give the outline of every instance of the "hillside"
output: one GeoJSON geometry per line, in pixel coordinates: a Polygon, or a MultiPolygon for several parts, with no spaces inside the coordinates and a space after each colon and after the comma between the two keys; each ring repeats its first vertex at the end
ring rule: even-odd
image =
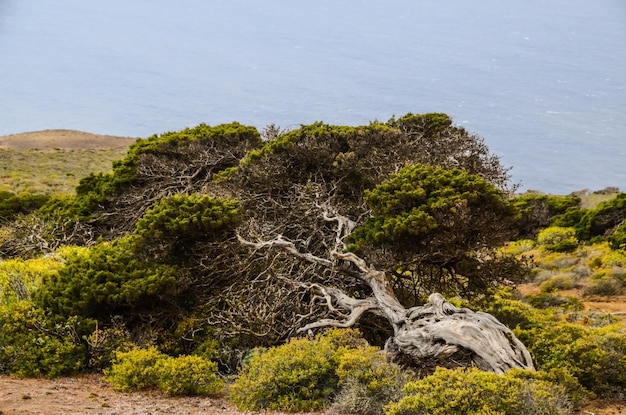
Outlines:
{"type": "Polygon", "coordinates": [[[136,139],[127,137],[119,137],[68,130],[46,130],[42,131],[9,135],[0,137],[0,160],[2,161],[0,171],[0,191],[39,193],[49,194],[56,193],[72,193],[81,178],[91,173],[110,172],[113,161],[123,158],[128,148],[136,139]]]}
{"type": "Polygon", "coordinates": [[[0,136],[0,149],[19,149],[23,150],[28,149],[49,150],[53,149],[72,150],[100,150],[120,148],[126,148],[136,140],[135,138],[95,134],[72,130],[44,130],[42,131],[30,132],[0,136]]]}

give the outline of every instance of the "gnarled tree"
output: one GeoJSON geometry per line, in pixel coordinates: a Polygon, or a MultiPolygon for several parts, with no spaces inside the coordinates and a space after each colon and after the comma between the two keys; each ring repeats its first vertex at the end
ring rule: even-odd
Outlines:
{"type": "MultiPolygon", "coordinates": [[[[327,245],[326,256],[315,254],[299,247],[302,241],[291,241],[280,234],[269,241],[252,242],[240,236],[241,243],[262,252],[278,249],[305,263],[314,264],[318,273],[327,281],[355,280],[361,283],[360,293],[351,293],[324,282],[298,282],[315,292],[334,316],[313,321],[300,328],[301,332],[320,327],[352,327],[366,314],[370,313],[381,317],[389,323],[393,333],[386,343],[386,351],[395,359],[423,369],[438,366],[472,365],[498,373],[514,368],[534,368],[529,353],[509,329],[487,314],[454,307],[439,294],[431,294],[427,304],[407,308],[398,300],[392,282],[392,274],[419,273],[409,267],[411,254],[419,262],[428,261],[431,268],[438,267],[448,272],[456,287],[484,286],[497,281],[471,281],[479,277],[471,272],[463,274],[449,270],[466,262],[481,261],[476,254],[469,253],[474,249],[484,250],[501,237],[496,232],[505,220],[513,220],[515,213],[494,186],[477,177],[458,170],[447,170],[410,164],[368,193],[366,199],[373,207],[371,216],[358,228],[357,223],[328,206],[320,207],[323,220],[334,225],[334,242],[327,245]],[[389,272],[379,270],[348,249],[344,242],[349,239],[357,243],[351,247],[357,251],[367,244],[386,245],[401,253],[392,258],[375,262],[392,266],[389,272]]],[[[478,268],[475,264],[464,268],[478,268]]]]}
{"type": "Polygon", "coordinates": [[[470,364],[498,372],[514,367],[533,367],[528,353],[508,329],[487,315],[455,308],[433,292],[469,296],[485,293],[490,287],[517,282],[525,271],[516,260],[499,254],[496,248],[513,235],[516,210],[507,202],[506,171],[486,150],[480,139],[452,126],[439,114],[421,116],[410,115],[388,123],[357,127],[334,127],[319,123],[281,134],[258,150],[250,152],[237,168],[222,177],[216,187],[242,203],[242,222],[238,230],[242,244],[254,248],[250,261],[256,265],[241,273],[239,289],[231,288],[222,310],[212,321],[223,323],[231,320],[234,329],[260,328],[258,315],[271,322],[261,335],[271,332],[276,337],[326,326],[375,326],[378,337],[388,335],[387,350],[398,358],[409,359],[414,366],[470,364]],[[283,310],[291,309],[288,320],[272,314],[272,310],[283,310]],[[266,298],[250,297],[250,286],[267,294],[266,298]],[[256,317],[247,325],[248,313],[256,317]],[[448,150],[440,142],[453,143],[448,150]]]}

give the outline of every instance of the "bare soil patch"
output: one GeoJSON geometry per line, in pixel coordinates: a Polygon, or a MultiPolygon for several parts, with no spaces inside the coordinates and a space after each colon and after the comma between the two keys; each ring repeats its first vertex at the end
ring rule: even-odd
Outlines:
{"type": "Polygon", "coordinates": [[[32,132],[0,136],[0,149],[92,149],[94,150],[127,147],[135,142],[137,138],[115,136],[96,134],[72,130],[46,130],[42,131],[32,132]]]}
{"type": "MultiPolygon", "coordinates": [[[[114,391],[110,384],[103,381],[101,375],[85,375],[74,377],[52,379],[18,379],[0,375],[0,415],[58,415],[62,414],[107,415],[158,415],[163,414],[186,415],[214,414],[221,415],[243,415],[252,413],[240,411],[224,398],[190,397],[169,397],[157,392],[146,392],[124,393],[114,391]]],[[[283,413],[267,411],[263,414],[281,415],[283,413]]]]}
{"type": "MultiPolygon", "coordinates": [[[[616,317],[626,319],[626,295],[604,296],[600,296],[596,295],[592,296],[584,296],[583,293],[585,285],[581,283],[581,286],[568,290],[557,291],[559,295],[575,297],[581,299],[585,308],[585,310],[594,312],[610,314],[616,317]]],[[[540,292],[540,286],[536,283],[528,283],[517,286],[518,290],[523,294],[536,294],[540,292]]]]}

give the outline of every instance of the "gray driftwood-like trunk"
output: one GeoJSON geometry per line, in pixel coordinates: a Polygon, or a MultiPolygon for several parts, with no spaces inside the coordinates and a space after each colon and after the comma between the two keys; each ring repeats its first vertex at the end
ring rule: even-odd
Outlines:
{"type": "MultiPolygon", "coordinates": [[[[341,318],[335,319],[324,319],[313,322],[301,328],[300,332],[322,327],[353,327],[366,311],[381,316],[387,320],[393,329],[393,336],[387,341],[386,351],[393,360],[409,361],[416,366],[475,366],[483,370],[502,373],[514,368],[534,369],[530,354],[525,347],[510,330],[490,314],[455,307],[438,294],[432,294],[425,305],[406,309],[397,299],[384,272],[372,268],[361,258],[352,253],[333,251],[328,259],[299,251],[293,242],[279,236],[272,240],[254,243],[239,237],[241,243],[256,249],[281,249],[301,259],[335,270],[347,269],[370,287],[372,295],[365,298],[352,298],[339,289],[318,284],[308,284],[309,288],[315,291],[324,298],[329,309],[341,318]]],[[[345,232],[348,227],[340,222],[340,231],[345,232]]]]}

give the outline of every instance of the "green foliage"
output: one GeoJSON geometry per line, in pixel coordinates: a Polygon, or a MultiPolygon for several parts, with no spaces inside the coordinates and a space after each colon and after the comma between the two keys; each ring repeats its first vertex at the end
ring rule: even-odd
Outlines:
{"type": "Polygon", "coordinates": [[[87,250],[69,255],[64,266],[56,272],[43,278],[42,284],[33,293],[34,300],[37,305],[58,315],[67,317],[75,315],[106,319],[113,315],[122,315],[129,312],[157,307],[160,302],[167,301],[175,291],[177,278],[180,274],[178,269],[144,260],[134,254],[135,237],[131,236],[109,242],[102,242],[87,250]]]}
{"type": "Polygon", "coordinates": [[[165,358],[161,359],[157,362],[156,369],[158,374],[157,387],[168,395],[218,395],[222,393],[224,389],[224,384],[217,374],[217,364],[199,356],[188,355],[175,358],[165,358]]]}
{"type": "Polygon", "coordinates": [[[622,250],[626,251],[626,223],[619,226],[607,239],[610,247],[614,250],[622,250]]]}
{"type": "Polygon", "coordinates": [[[114,186],[118,187],[135,179],[137,174],[136,170],[141,158],[145,154],[159,153],[175,146],[188,144],[192,142],[206,143],[217,142],[232,148],[242,145],[246,148],[253,148],[261,145],[261,138],[256,128],[233,122],[212,127],[203,123],[193,128],[187,128],[178,132],[170,132],[160,135],[154,135],[144,140],[138,140],[129,150],[126,158],[114,163],[114,186]]]}
{"type": "Polygon", "coordinates": [[[49,196],[45,195],[25,193],[17,194],[5,191],[0,191],[0,222],[13,220],[17,215],[30,213],[43,205],[48,200],[49,196]]]}
{"type": "MultiPolygon", "coordinates": [[[[343,330],[333,329],[313,339],[292,339],[286,344],[254,354],[244,366],[230,391],[231,400],[242,410],[256,411],[262,409],[269,409],[287,411],[312,411],[328,406],[332,397],[343,384],[358,385],[358,399],[362,405],[364,400],[370,408],[382,407],[386,399],[391,399],[394,395],[400,375],[397,368],[384,363],[374,348],[369,347],[355,330],[343,330]]],[[[352,405],[346,398],[342,404],[352,405]]]]}
{"type": "Polygon", "coordinates": [[[213,362],[198,356],[187,355],[176,357],[171,357],[160,352],[154,347],[146,349],[135,349],[128,351],[116,353],[116,358],[111,368],[106,372],[106,380],[114,384],[114,389],[120,391],[135,391],[151,389],[159,389],[167,395],[218,395],[223,392],[224,384],[217,374],[217,365],[213,362]]]}
{"type": "Polygon", "coordinates": [[[513,198],[512,202],[521,214],[517,225],[519,230],[518,238],[535,238],[540,229],[550,226],[567,227],[573,227],[579,222],[583,212],[581,208],[581,199],[576,195],[571,195],[565,196],[530,193],[513,198]]]}
{"type": "Polygon", "coordinates": [[[565,369],[578,379],[581,385],[600,396],[611,396],[622,393],[626,387],[626,339],[624,326],[609,326],[602,328],[589,328],[578,324],[546,319],[540,326],[525,328],[517,328],[514,333],[526,345],[533,356],[535,364],[541,369],[548,371],[555,369],[565,369]]]}
{"type": "Polygon", "coordinates": [[[0,158],[3,162],[1,167],[0,191],[7,191],[18,194],[47,195],[73,193],[80,179],[92,173],[103,173],[111,171],[113,161],[123,158],[126,153],[127,147],[94,150],[84,149],[0,149],[0,158]]]}
{"type": "Polygon", "coordinates": [[[405,167],[389,179],[370,191],[366,191],[366,202],[371,209],[373,217],[363,226],[355,230],[353,238],[357,248],[362,244],[379,244],[388,241],[397,242],[426,243],[438,228],[453,228],[464,215],[476,213],[472,209],[489,209],[492,213],[513,216],[514,212],[495,187],[478,177],[457,169],[448,170],[422,165],[411,165],[405,167]]]}
{"type": "Polygon", "coordinates": [[[56,323],[47,318],[43,310],[37,308],[29,301],[20,301],[5,305],[0,305],[0,371],[19,377],[25,377],[46,376],[51,378],[56,376],[74,374],[86,367],[86,348],[80,343],[80,333],[85,331],[85,324],[89,325],[89,322],[83,322],[76,318],[71,318],[60,323],[56,323]]]}
{"type": "Polygon", "coordinates": [[[438,368],[433,375],[407,384],[405,388],[406,396],[398,402],[389,404],[385,409],[385,415],[483,415],[492,414],[515,415],[547,414],[551,415],[570,414],[571,408],[565,388],[550,382],[529,378],[522,372],[515,371],[500,375],[488,372],[482,372],[477,369],[451,370],[438,368]]]}
{"type": "Polygon", "coordinates": [[[106,380],[112,383],[116,391],[135,391],[156,388],[158,381],[157,363],[166,356],[153,347],[145,349],[138,348],[125,352],[121,351],[116,353],[114,362],[110,370],[106,371],[106,380]]]}
{"type": "MultiPolygon", "coordinates": [[[[581,385],[600,396],[616,396],[626,390],[626,326],[620,324],[597,328],[565,321],[562,313],[556,313],[550,310],[538,310],[528,305],[501,294],[496,296],[483,310],[491,314],[504,324],[511,328],[520,341],[529,349],[536,367],[546,372],[557,370],[565,370],[576,378],[581,385]]],[[[587,322],[591,318],[583,317],[581,323],[587,322]]]]}
{"type": "Polygon", "coordinates": [[[410,378],[400,366],[387,362],[385,357],[378,349],[371,347],[348,350],[341,354],[336,372],[339,378],[340,389],[333,401],[332,405],[334,412],[347,414],[382,415],[384,406],[390,402],[399,400],[403,395],[403,387],[410,378]]]}
{"type": "Polygon", "coordinates": [[[58,251],[57,254],[25,260],[17,258],[8,260],[0,261],[0,304],[6,304],[22,300],[30,300],[32,291],[41,285],[43,277],[59,270],[63,265],[66,255],[75,248],[65,248],[58,251]]]}
{"type": "Polygon", "coordinates": [[[542,293],[551,293],[555,291],[562,290],[568,290],[576,287],[576,283],[573,278],[569,275],[564,274],[560,274],[553,277],[549,279],[544,281],[540,284],[540,288],[542,293]]]}
{"type": "Polygon", "coordinates": [[[595,237],[602,237],[609,231],[613,230],[621,224],[626,218],[626,193],[619,193],[612,199],[601,203],[594,209],[590,209],[585,212],[580,221],[576,226],[576,234],[579,240],[589,240],[595,237]]]}
{"type": "Polygon", "coordinates": [[[452,126],[452,120],[446,113],[436,113],[416,114],[409,113],[399,118],[392,117],[388,122],[388,125],[401,129],[421,133],[426,136],[431,137],[437,137],[447,129],[452,126]]]}
{"type": "Polygon", "coordinates": [[[239,215],[238,201],[220,199],[207,196],[179,194],[162,199],[143,215],[137,223],[135,233],[143,238],[149,239],[156,239],[181,237],[194,239],[201,238],[209,238],[224,228],[237,224],[239,215]]]}
{"type": "Polygon", "coordinates": [[[537,237],[537,243],[541,246],[550,251],[557,252],[572,252],[578,248],[578,242],[575,235],[575,228],[566,228],[553,226],[544,229],[540,231],[537,237]]]}
{"type": "Polygon", "coordinates": [[[534,307],[542,309],[545,308],[551,308],[555,307],[570,311],[581,311],[584,309],[584,305],[581,300],[576,297],[556,295],[549,292],[544,292],[534,295],[526,295],[525,300],[534,307]]]}
{"type": "Polygon", "coordinates": [[[287,344],[270,349],[251,358],[249,364],[243,367],[237,379],[230,389],[230,400],[243,410],[254,411],[269,409],[295,412],[316,410],[328,405],[331,397],[337,388],[339,380],[335,370],[337,363],[337,346],[323,338],[313,341],[302,339],[291,339],[287,344]]]}
{"type": "Polygon", "coordinates": [[[618,279],[612,278],[603,278],[592,282],[592,284],[586,287],[583,292],[583,295],[588,296],[594,295],[607,296],[615,296],[623,294],[626,290],[626,284],[618,279]]]}

